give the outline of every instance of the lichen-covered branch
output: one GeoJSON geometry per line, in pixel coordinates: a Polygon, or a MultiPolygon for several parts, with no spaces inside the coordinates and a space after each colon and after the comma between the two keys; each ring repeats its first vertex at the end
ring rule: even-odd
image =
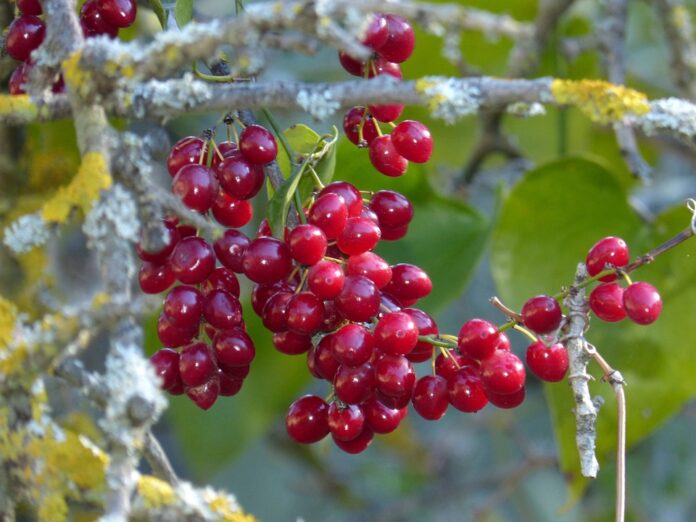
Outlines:
{"type": "Polygon", "coordinates": [[[669,47],[672,77],[680,95],[690,98],[696,97],[696,43],[691,15],[689,10],[685,3],[679,0],[654,0],[654,4],[669,47]]]}

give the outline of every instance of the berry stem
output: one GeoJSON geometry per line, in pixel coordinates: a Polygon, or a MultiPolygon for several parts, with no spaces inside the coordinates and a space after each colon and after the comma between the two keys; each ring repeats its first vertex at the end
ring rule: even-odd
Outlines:
{"type": "Polygon", "coordinates": [[[490,298],[489,302],[500,311],[509,318],[516,322],[522,322],[522,316],[505,305],[502,302],[496,295],[490,298]]]}
{"type": "MultiPolygon", "coordinates": [[[[283,132],[281,131],[277,121],[270,111],[266,108],[262,108],[261,111],[269,123],[281,144],[287,155],[291,164],[295,164],[295,155],[292,149],[283,132]]],[[[298,207],[299,210],[302,207],[298,207]]]]}
{"type": "Polygon", "coordinates": [[[445,340],[440,337],[430,336],[424,336],[420,335],[422,336],[418,336],[418,340],[432,345],[444,348],[453,348],[451,349],[457,348],[457,343],[455,342],[445,340]]]}
{"type": "Polygon", "coordinates": [[[518,324],[514,324],[513,328],[523,334],[527,337],[533,342],[539,341],[538,340],[538,338],[531,332],[527,329],[523,327],[518,324]]]}
{"type": "Polygon", "coordinates": [[[316,171],[312,165],[308,165],[309,170],[311,174],[315,184],[319,189],[323,189],[325,185],[319,177],[316,171]]]}
{"type": "Polygon", "coordinates": [[[449,358],[454,364],[459,370],[461,367],[459,363],[453,355],[449,350],[441,346],[439,348],[444,357],[449,358]]]}

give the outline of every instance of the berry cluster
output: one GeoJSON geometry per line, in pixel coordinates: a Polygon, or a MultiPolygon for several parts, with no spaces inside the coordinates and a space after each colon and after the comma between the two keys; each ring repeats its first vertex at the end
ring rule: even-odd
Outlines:
{"type": "MultiPolygon", "coordinates": [[[[625,289],[616,281],[617,275],[613,273],[600,278],[601,283],[590,293],[589,304],[594,314],[602,320],[609,322],[617,322],[622,320],[627,316],[637,324],[644,325],[653,323],[659,316],[662,310],[662,303],[660,295],[654,287],[646,282],[631,282],[625,274],[624,279],[629,283],[625,289]]],[[[630,259],[628,247],[622,239],[610,236],[601,240],[594,245],[589,252],[586,259],[587,272],[591,276],[595,276],[607,269],[620,269],[626,266],[630,259]]]]}
{"type": "Polygon", "coordinates": [[[204,215],[209,214],[228,230],[213,244],[198,236],[196,228],[178,224],[176,219],[164,220],[169,236],[166,246],[158,252],[147,252],[138,245],[137,252],[143,262],[139,274],[140,287],[144,292],[154,294],[166,291],[177,281],[181,284],[171,289],[164,300],[164,306],[157,325],[158,337],[165,347],[152,356],[152,361],[163,382],[163,388],[174,395],[185,393],[202,409],[209,409],[220,395],[233,396],[240,390],[255,355],[254,343],[246,333],[239,296],[240,288],[236,273],[242,273],[242,255],[251,241],[237,229],[247,224],[253,215],[249,199],[258,193],[265,180],[263,165],[274,160],[277,152],[276,140],[264,127],[250,124],[240,133],[237,144],[231,140],[217,145],[213,141],[192,137],[182,138],[171,149],[167,164],[169,172],[173,177],[172,190],[186,206],[204,215]],[[201,326],[208,342],[202,337],[201,326]]]}
{"type": "MultiPolygon", "coordinates": [[[[9,80],[9,92],[13,95],[25,94],[24,88],[33,65],[30,54],[41,45],[44,39],[46,29],[44,21],[40,17],[43,11],[39,0],[17,0],[17,8],[20,14],[10,25],[6,33],[5,46],[8,55],[21,62],[12,73],[9,80]]],[[[88,0],[82,7],[80,13],[80,21],[84,36],[89,37],[105,34],[116,38],[119,28],[129,27],[135,20],[137,8],[136,0],[88,0]]],[[[61,74],[52,87],[53,93],[60,93],[64,91],[64,83],[61,74]]]]}
{"type": "MultiPolygon", "coordinates": [[[[407,170],[409,162],[424,163],[428,161],[432,152],[432,137],[427,127],[419,121],[405,120],[396,125],[392,123],[401,116],[404,108],[403,104],[384,104],[351,108],[346,114],[343,121],[344,132],[351,141],[360,147],[369,147],[369,157],[375,169],[387,176],[396,177],[403,175],[407,170]],[[379,122],[390,124],[393,128],[390,134],[384,134],[379,126],[379,122]]],[[[356,59],[343,52],[339,52],[339,61],[346,71],[356,76],[370,78],[381,75],[388,75],[400,81],[403,77],[399,63],[403,62],[409,58],[413,51],[415,43],[414,32],[408,21],[398,16],[377,14],[373,18],[367,30],[362,43],[374,51],[373,55],[365,62],[356,59]]]]}

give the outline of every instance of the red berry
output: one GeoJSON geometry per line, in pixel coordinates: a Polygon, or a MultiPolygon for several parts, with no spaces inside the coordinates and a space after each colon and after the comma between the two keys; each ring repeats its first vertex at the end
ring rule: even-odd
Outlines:
{"type": "Polygon", "coordinates": [[[390,135],[385,134],[372,141],[369,147],[369,157],[372,164],[379,172],[387,176],[396,177],[403,175],[408,170],[408,161],[397,152],[392,142],[390,135]]]}
{"type": "Polygon", "coordinates": [[[165,245],[157,252],[149,252],[144,250],[139,241],[136,245],[136,252],[139,258],[144,261],[148,261],[159,264],[164,263],[168,258],[180,238],[180,236],[175,226],[165,223],[165,227],[167,228],[167,240],[165,245]]]}
{"type": "Polygon", "coordinates": [[[366,64],[360,60],[354,58],[348,54],[342,51],[338,51],[338,56],[339,62],[344,69],[350,74],[355,76],[362,77],[363,75],[363,68],[366,64]]]}
{"type": "Polygon", "coordinates": [[[391,279],[392,275],[392,271],[390,265],[383,258],[372,252],[364,252],[364,253],[350,256],[347,261],[346,266],[347,275],[359,275],[364,276],[371,280],[380,289],[387,285],[391,279]]]}
{"type": "Polygon", "coordinates": [[[448,392],[450,404],[460,411],[473,413],[479,411],[485,407],[488,401],[478,370],[467,366],[457,371],[448,381],[448,392]]]}
{"type": "Polygon", "coordinates": [[[353,367],[360,366],[369,361],[373,353],[374,341],[374,336],[364,327],[354,323],[349,323],[333,334],[331,338],[331,347],[333,356],[341,365],[353,367]]]}
{"type": "Polygon", "coordinates": [[[404,238],[408,231],[408,225],[403,225],[403,226],[391,228],[383,226],[379,226],[382,232],[382,240],[390,241],[394,241],[404,238]]]}
{"type": "Polygon", "coordinates": [[[262,165],[269,163],[275,160],[277,155],[277,144],[275,139],[271,133],[263,127],[258,125],[248,125],[242,132],[239,137],[239,149],[243,157],[252,163],[262,165]]]}
{"type": "Polygon", "coordinates": [[[384,286],[384,291],[395,297],[401,301],[408,301],[420,299],[428,295],[432,289],[432,282],[426,273],[420,268],[414,265],[405,263],[392,265],[392,277],[388,285],[384,286]]]}
{"type": "Polygon", "coordinates": [[[385,353],[391,355],[405,355],[411,352],[418,342],[418,329],[415,323],[409,314],[402,312],[393,312],[385,315],[380,319],[375,328],[374,334],[375,338],[375,345],[385,353]]]}
{"type": "MultiPolygon", "coordinates": [[[[609,265],[619,268],[627,265],[630,259],[629,250],[624,240],[617,237],[609,236],[598,241],[589,251],[586,258],[586,265],[589,276],[593,276],[601,272],[609,265]]],[[[615,275],[607,275],[599,280],[607,282],[617,279],[615,275]]]]}
{"type": "Polygon", "coordinates": [[[343,121],[343,128],[346,135],[350,141],[357,145],[361,145],[359,138],[359,131],[360,125],[364,118],[362,133],[363,140],[369,145],[378,135],[377,130],[377,124],[369,113],[365,116],[365,107],[352,107],[345,115],[343,121]]]}
{"type": "Polygon", "coordinates": [[[428,128],[423,124],[417,121],[411,120],[404,120],[397,125],[392,131],[391,135],[393,145],[397,152],[406,159],[415,163],[425,163],[429,160],[432,153],[432,137],[428,128]]]}
{"type": "Polygon", "coordinates": [[[372,78],[379,75],[385,74],[393,77],[399,80],[403,79],[403,75],[399,64],[387,60],[379,56],[373,59],[368,75],[368,78],[372,78]]]}
{"type": "Polygon", "coordinates": [[[409,224],[413,217],[413,209],[412,205],[408,199],[400,193],[389,190],[382,190],[377,192],[373,195],[369,204],[370,208],[376,213],[381,228],[398,228],[409,224]]]}
{"type": "Polygon", "coordinates": [[[255,347],[251,338],[240,328],[233,328],[217,332],[213,340],[213,347],[220,365],[225,366],[236,366],[234,367],[248,366],[253,360],[255,356],[255,347]]]}
{"type": "Polygon", "coordinates": [[[227,377],[234,379],[243,379],[247,377],[250,371],[250,365],[245,365],[243,366],[221,366],[220,371],[227,377]]]}
{"type": "Polygon", "coordinates": [[[453,350],[448,350],[449,356],[441,353],[435,358],[435,373],[447,380],[451,379],[458,370],[465,367],[470,367],[478,369],[479,365],[478,361],[457,353],[453,350]]]}
{"type": "MultiPolygon", "coordinates": [[[[118,33],[118,27],[108,23],[99,9],[97,0],[88,0],[83,5],[80,11],[80,24],[85,37],[90,37],[100,35],[106,35],[112,38],[116,37],[118,33]]],[[[176,173],[175,171],[172,176],[176,173]]]]}
{"type": "Polygon", "coordinates": [[[521,312],[524,325],[531,330],[540,334],[550,333],[558,328],[562,319],[562,314],[560,306],[556,299],[547,295],[539,295],[528,300],[523,306],[521,312]]]}
{"type": "Polygon", "coordinates": [[[380,292],[371,280],[362,276],[346,276],[343,287],[341,291],[335,299],[337,311],[344,317],[349,320],[359,322],[366,322],[376,315],[379,310],[380,302],[380,292]]]}
{"type": "Polygon", "coordinates": [[[214,375],[216,368],[214,358],[209,346],[202,342],[193,342],[183,348],[180,355],[179,368],[183,383],[188,386],[200,386],[210,379],[214,375]]]}
{"type": "Polygon", "coordinates": [[[198,212],[203,213],[207,212],[210,208],[217,191],[216,183],[212,171],[204,165],[190,164],[181,168],[173,179],[171,187],[172,192],[181,199],[184,204],[189,208],[198,212]]]}
{"type": "Polygon", "coordinates": [[[322,229],[314,225],[308,224],[302,224],[297,226],[289,233],[287,242],[292,256],[298,263],[306,265],[314,265],[320,261],[326,253],[327,243],[327,239],[322,229]]]}
{"type": "MultiPolygon", "coordinates": [[[[203,140],[196,137],[190,136],[181,139],[175,143],[170,152],[167,161],[167,165],[169,173],[173,178],[183,166],[190,164],[198,164],[201,157],[204,159],[206,154],[202,151],[206,148],[203,140]]],[[[89,3],[94,0],[89,0],[89,3]]]]}
{"type": "Polygon", "coordinates": [[[240,288],[238,280],[234,273],[228,269],[223,267],[219,267],[214,269],[210,276],[201,284],[201,292],[206,296],[214,290],[225,290],[238,299],[240,295],[240,288]]]}
{"type": "Polygon", "coordinates": [[[130,26],[135,20],[137,12],[137,5],[135,0],[97,0],[98,7],[106,22],[116,27],[123,28],[130,26]]]}
{"type": "Polygon", "coordinates": [[[265,175],[262,167],[249,161],[236,152],[220,161],[215,168],[215,172],[222,188],[231,196],[237,199],[249,199],[256,195],[262,186],[265,179],[265,175]]]}
{"type": "MultiPolygon", "coordinates": [[[[369,105],[368,109],[373,118],[380,122],[388,123],[392,122],[400,117],[403,111],[405,106],[401,104],[384,104],[382,105],[369,105]]],[[[393,143],[389,145],[393,148],[393,143]]]]}
{"type": "Polygon", "coordinates": [[[448,407],[449,399],[447,380],[439,376],[426,376],[419,379],[416,383],[414,390],[412,401],[415,410],[424,418],[428,420],[438,420],[444,416],[448,407]]]}
{"type": "Polygon", "coordinates": [[[490,322],[480,319],[473,319],[468,321],[461,327],[458,338],[458,345],[459,349],[462,354],[478,360],[483,360],[492,355],[496,349],[500,340],[497,328],[490,322]]]}
{"type": "Polygon", "coordinates": [[[217,240],[214,244],[214,250],[219,261],[226,267],[234,272],[239,273],[243,273],[243,258],[250,241],[248,237],[242,232],[234,230],[227,230],[222,237],[217,240]]]}
{"type": "Polygon", "coordinates": [[[203,296],[196,288],[191,286],[182,285],[173,288],[165,298],[163,310],[164,314],[179,327],[197,327],[200,321],[203,308],[203,296]]]}
{"type": "Polygon", "coordinates": [[[364,414],[360,406],[352,405],[340,406],[337,402],[333,402],[328,408],[327,420],[330,432],[335,440],[344,441],[350,441],[356,439],[363,431],[365,420],[364,414]]]}
{"type": "Polygon", "coordinates": [[[622,320],[626,317],[626,313],[623,303],[623,299],[624,289],[617,283],[612,282],[598,285],[591,293],[589,299],[589,305],[593,312],[602,320],[609,322],[617,322],[622,320]]]}
{"type": "Polygon", "coordinates": [[[143,292],[149,294],[157,294],[166,291],[175,282],[176,277],[169,263],[159,264],[144,261],[140,268],[138,277],[140,286],[143,292]]]}
{"type": "Polygon", "coordinates": [[[357,454],[363,452],[371,443],[374,437],[373,433],[369,428],[365,428],[359,436],[352,440],[348,441],[342,441],[333,436],[333,440],[338,447],[345,452],[351,454],[357,454]]]}
{"type": "Polygon", "coordinates": [[[314,294],[323,299],[334,299],[340,292],[343,287],[345,278],[341,266],[336,263],[329,261],[320,261],[309,269],[307,280],[308,287],[314,294]]]}
{"type": "Polygon", "coordinates": [[[357,367],[340,366],[335,375],[334,380],[335,394],[341,401],[350,404],[359,404],[365,401],[373,394],[375,385],[375,375],[373,367],[369,362],[357,367]]]}
{"type": "Polygon", "coordinates": [[[176,277],[180,282],[188,284],[197,284],[203,282],[211,273],[215,266],[215,257],[213,249],[204,239],[197,237],[186,237],[179,241],[173,251],[170,260],[171,267],[176,277]]]}
{"type": "MultiPolygon", "coordinates": [[[[319,193],[319,197],[329,193],[337,194],[342,197],[348,211],[348,217],[359,217],[361,213],[363,205],[362,200],[362,196],[357,188],[348,182],[342,181],[337,181],[331,183],[322,189],[319,193]]],[[[329,234],[327,232],[327,237],[331,238],[329,234]]]]}
{"type": "Polygon", "coordinates": [[[312,346],[311,337],[307,335],[301,334],[292,331],[274,332],[272,340],[274,346],[278,351],[287,355],[298,355],[306,353],[312,346]]]}
{"type": "Polygon", "coordinates": [[[232,378],[228,376],[221,372],[217,377],[219,381],[219,395],[224,396],[233,396],[237,394],[241,389],[243,384],[243,379],[232,378]]]}
{"type": "Polygon", "coordinates": [[[204,316],[207,322],[212,326],[218,329],[225,330],[242,325],[242,309],[239,300],[232,294],[224,290],[217,289],[212,291],[206,296],[203,311],[204,316]]]}
{"type": "Polygon", "coordinates": [[[498,395],[509,395],[517,392],[524,386],[525,378],[525,371],[523,363],[514,353],[502,350],[498,350],[481,362],[481,374],[483,383],[486,390],[498,395]]]}
{"type": "Polygon", "coordinates": [[[340,250],[347,255],[357,255],[373,249],[379,241],[381,233],[379,227],[371,220],[360,217],[350,217],[347,221],[343,231],[337,240],[337,244],[340,250]]]}
{"type": "Polygon", "coordinates": [[[333,355],[333,335],[330,334],[323,337],[319,343],[313,349],[316,369],[320,377],[328,381],[333,382],[335,376],[340,364],[333,355]]]}
{"type": "Polygon", "coordinates": [[[280,291],[288,292],[292,293],[293,289],[286,281],[277,281],[279,282],[269,285],[255,285],[251,296],[252,306],[257,315],[261,317],[265,306],[268,300],[275,294],[280,291]]]}
{"type": "Polygon", "coordinates": [[[218,376],[213,376],[210,380],[199,386],[186,388],[186,394],[198,407],[204,410],[208,410],[216,401],[220,393],[220,384],[218,376]]]}
{"type": "Polygon", "coordinates": [[[328,193],[318,197],[311,207],[308,218],[309,223],[317,226],[322,229],[328,239],[335,239],[340,235],[344,228],[348,217],[348,209],[343,198],[338,194],[332,193],[328,193]]]}
{"type": "Polygon", "coordinates": [[[189,343],[197,335],[199,330],[198,325],[190,326],[180,326],[174,321],[163,313],[161,313],[158,319],[157,326],[157,331],[158,337],[164,346],[175,348],[189,343]]]}
{"type": "Polygon", "coordinates": [[[391,62],[401,63],[408,59],[412,53],[415,45],[415,38],[413,30],[409,23],[402,17],[394,15],[386,15],[388,35],[386,42],[382,45],[378,51],[380,56],[391,62]]]}
{"type": "Polygon", "coordinates": [[[486,395],[490,403],[499,408],[506,409],[511,409],[517,407],[524,401],[526,392],[524,387],[512,394],[497,394],[486,390],[486,395]]]}
{"type": "Polygon", "coordinates": [[[32,15],[21,15],[10,24],[5,37],[5,44],[7,52],[11,57],[19,61],[26,61],[30,56],[31,52],[40,46],[45,36],[45,23],[39,18],[32,15]]]}
{"type": "Polygon", "coordinates": [[[170,348],[163,348],[152,355],[150,361],[154,368],[156,373],[162,381],[161,387],[164,391],[172,388],[181,382],[179,370],[179,352],[170,348]]]}
{"type": "Polygon", "coordinates": [[[11,95],[17,95],[26,94],[25,86],[28,80],[28,74],[32,67],[28,62],[23,62],[16,67],[12,73],[8,81],[8,90],[11,95]]]}
{"type": "Polygon", "coordinates": [[[373,14],[362,41],[364,45],[376,51],[378,51],[387,41],[389,34],[387,20],[385,16],[381,14],[373,14]]]}
{"type": "Polygon", "coordinates": [[[391,397],[401,397],[408,394],[409,399],[415,385],[416,375],[412,365],[410,361],[404,357],[400,356],[386,355],[379,360],[375,366],[375,377],[378,390],[384,394],[391,397]]]}
{"type": "Polygon", "coordinates": [[[362,404],[362,408],[365,416],[365,425],[370,428],[374,433],[385,434],[393,432],[399,425],[403,417],[401,410],[389,408],[376,398],[371,398],[362,404]]]}
{"type": "Polygon", "coordinates": [[[531,371],[540,379],[549,382],[557,382],[563,379],[568,368],[569,363],[567,350],[562,344],[558,343],[551,346],[547,346],[541,341],[537,341],[528,346],[526,354],[526,362],[531,371]]]}
{"type": "Polygon", "coordinates": [[[321,327],[323,323],[324,313],[324,308],[323,301],[311,292],[300,292],[292,297],[289,301],[287,307],[287,323],[288,329],[300,334],[311,335],[317,332],[321,327]]]}
{"type": "Polygon", "coordinates": [[[291,438],[300,443],[307,444],[316,442],[322,439],[329,433],[328,418],[328,406],[324,400],[319,397],[312,395],[306,395],[293,402],[290,407],[286,417],[286,429],[291,438]]]}
{"type": "MultiPolygon", "coordinates": [[[[42,7],[39,0],[17,0],[16,5],[18,9],[22,14],[27,15],[32,15],[37,16],[42,14],[42,7]]],[[[386,20],[385,22],[385,29],[386,27],[386,20]]]]}
{"type": "Polygon", "coordinates": [[[623,303],[626,313],[631,320],[638,324],[645,325],[650,324],[657,320],[662,310],[662,303],[661,298],[655,287],[646,282],[635,282],[625,289],[623,295],[623,303]]]}
{"type": "Polygon", "coordinates": [[[286,244],[272,237],[261,237],[252,241],[248,246],[244,255],[243,262],[244,273],[251,280],[258,283],[270,284],[280,280],[288,276],[292,269],[292,260],[289,249],[286,244]]]}
{"type": "Polygon", "coordinates": [[[375,390],[375,397],[387,407],[393,409],[402,410],[407,409],[412,397],[412,391],[398,396],[390,396],[385,394],[379,390],[375,390]]]}
{"type": "Polygon", "coordinates": [[[262,317],[263,323],[266,328],[273,332],[280,332],[288,329],[287,324],[288,304],[294,295],[290,292],[280,291],[270,297],[263,308],[262,317]]]}

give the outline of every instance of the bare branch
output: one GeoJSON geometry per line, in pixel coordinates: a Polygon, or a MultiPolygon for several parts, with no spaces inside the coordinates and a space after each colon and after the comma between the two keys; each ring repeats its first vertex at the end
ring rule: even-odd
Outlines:
{"type": "Polygon", "coordinates": [[[654,0],[654,5],[663,28],[670,51],[672,77],[675,85],[682,96],[690,98],[696,97],[696,43],[694,39],[693,25],[689,9],[681,0],[654,0]]]}

